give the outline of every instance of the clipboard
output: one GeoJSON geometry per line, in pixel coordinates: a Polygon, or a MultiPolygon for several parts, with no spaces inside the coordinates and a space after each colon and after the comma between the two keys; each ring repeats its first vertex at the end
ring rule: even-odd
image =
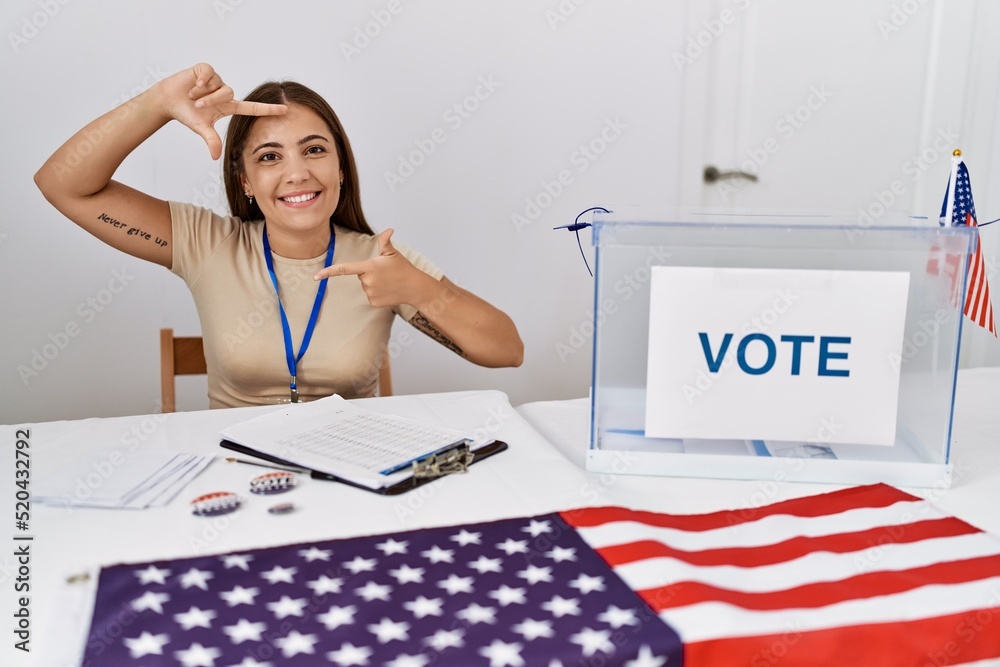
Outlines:
{"type": "MultiPolygon", "coordinates": [[[[399,495],[434,481],[448,475],[463,472],[470,466],[505,450],[509,447],[506,442],[496,440],[474,451],[466,451],[468,457],[462,470],[444,471],[434,475],[428,460],[414,462],[414,470],[419,472],[392,485],[376,489],[327,473],[310,469],[310,477],[314,479],[337,482],[381,495],[392,496],[399,495]]],[[[257,458],[281,465],[303,468],[302,465],[223,439],[219,444],[224,448],[257,458]]]]}

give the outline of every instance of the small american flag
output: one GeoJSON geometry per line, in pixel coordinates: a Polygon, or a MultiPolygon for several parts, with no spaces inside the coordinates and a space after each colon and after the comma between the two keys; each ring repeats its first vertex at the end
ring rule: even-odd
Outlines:
{"type": "MultiPolygon", "coordinates": [[[[964,313],[977,324],[997,336],[997,332],[989,290],[987,268],[984,259],[981,240],[977,231],[974,251],[970,254],[964,313]]],[[[943,202],[940,219],[942,225],[977,227],[977,218],[971,190],[969,174],[964,162],[956,158],[943,202]]]]}
{"type": "Polygon", "coordinates": [[[1000,658],[1000,540],[940,511],[930,503],[883,484],[853,488],[758,507],[696,515],[672,515],[610,507],[578,509],[550,515],[106,568],[101,573],[84,665],[249,667],[263,665],[565,667],[606,667],[836,665],[941,665],[1000,658]]]}

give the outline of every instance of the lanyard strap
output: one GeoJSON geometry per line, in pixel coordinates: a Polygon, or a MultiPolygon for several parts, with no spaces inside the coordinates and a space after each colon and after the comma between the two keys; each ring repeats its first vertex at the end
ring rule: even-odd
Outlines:
{"type": "MultiPolygon", "coordinates": [[[[286,360],[290,376],[290,390],[292,402],[298,402],[299,397],[296,378],[297,363],[302,359],[309,345],[327,287],[327,278],[321,279],[310,317],[305,330],[298,354],[294,354],[289,324],[281,301],[278,282],[274,269],[272,254],[265,225],[263,235],[263,244],[266,266],[272,282],[278,302],[283,332],[286,360]]],[[[324,268],[329,268],[332,264],[335,245],[335,233],[331,224],[331,233],[329,245],[325,261],[324,268]]]]}

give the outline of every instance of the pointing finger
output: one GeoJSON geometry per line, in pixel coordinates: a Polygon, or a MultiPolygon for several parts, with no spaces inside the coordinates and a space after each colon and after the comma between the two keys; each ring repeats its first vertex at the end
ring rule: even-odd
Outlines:
{"type": "Polygon", "coordinates": [[[234,115],[261,116],[282,115],[287,112],[287,106],[283,104],[271,104],[256,102],[249,102],[241,100],[233,100],[233,108],[231,112],[234,115]]]}
{"type": "Polygon", "coordinates": [[[370,269],[369,264],[371,260],[365,260],[361,261],[337,263],[320,271],[314,276],[314,280],[318,281],[328,277],[352,275],[361,275],[370,269]]]}

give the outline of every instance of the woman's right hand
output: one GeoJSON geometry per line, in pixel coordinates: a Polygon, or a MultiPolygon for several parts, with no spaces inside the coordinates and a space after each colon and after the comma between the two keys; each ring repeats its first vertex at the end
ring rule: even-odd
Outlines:
{"type": "Polygon", "coordinates": [[[285,114],[288,106],[235,100],[232,88],[225,83],[210,64],[200,63],[193,67],[181,71],[157,83],[155,87],[163,113],[185,125],[204,139],[209,148],[212,159],[218,159],[222,151],[222,141],[214,125],[221,118],[231,115],[265,116],[285,114]]]}
{"type": "Polygon", "coordinates": [[[96,119],[69,138],[46,162],[35,175],[35,181],[44,196],[63,214],[87,231],[111,246],[129,254],[171,268],[173,259],[172,219],[168,203],[113,180],[114,174],[125,158],[170,120],[175,118],[201,136],[207,144],[213,159],[219,159],[223,144],[213,124],[219,119],[234,114],[261,116],[284,114],[287,106],[247,102],[233,99],[233,93],[209,64],[199,64],[164,79],[146,91],[96,119]]]}

